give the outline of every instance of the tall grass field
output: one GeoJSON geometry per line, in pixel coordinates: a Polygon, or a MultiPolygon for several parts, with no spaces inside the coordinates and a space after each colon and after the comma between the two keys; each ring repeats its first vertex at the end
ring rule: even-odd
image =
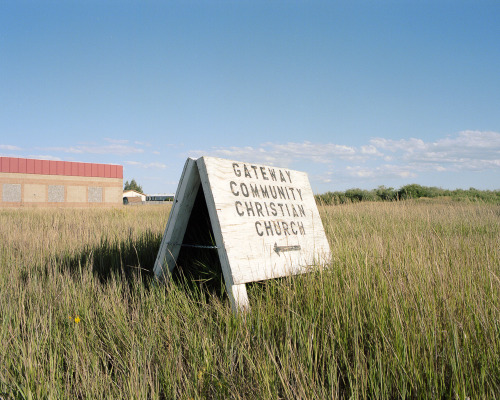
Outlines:
{"type": "Polygon", "coordinates": [[[319,207],[333,256],[331,263],[307,274],[247,285],[251,308],[247,314],[234,315],[210,256],[183,266],[167,285],[156,284],[151,271],[169,214],[168,206],[125,207],[112,209],[0,209],[0,399],[460,399],[500,399],[500,205],[457,201],[440,200],[361,203],[319,207]]]}

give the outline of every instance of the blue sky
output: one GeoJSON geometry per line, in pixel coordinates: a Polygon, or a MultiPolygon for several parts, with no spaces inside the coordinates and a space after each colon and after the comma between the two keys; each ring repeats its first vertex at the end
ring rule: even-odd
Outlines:
{"type": "Polygon", "coordinates": [[[147,193],[174,193],[186,158],[207,155],[290,168],[308,172],[315,193],[356,188],[372,189],[381,185],[397,188],[409,183],[450,188],[500,189],[500,1],[425,0],[421,1],[275,1],[271,0],[183,1],[83,1],[1,1],[0,6],[0,155],[102,163],[116,163],[124,165],[124,180],[136,179],[147,193]]]}

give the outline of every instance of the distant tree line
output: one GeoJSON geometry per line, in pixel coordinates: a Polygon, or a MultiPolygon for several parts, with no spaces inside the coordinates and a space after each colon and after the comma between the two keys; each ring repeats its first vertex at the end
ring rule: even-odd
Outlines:
{"type": "Polygon", "coordinates": [[[415,184],[410,184],[397,189],[390,187],[380,186],[376,189],[369,190],[365,190],[357,188],[347,190],[344,192],[338,191],[315,195],[316,202],[319,204],[330,205],[335,205],[365,201],[393,201],[423,198],[428,198],[449,197],[455,200],[479,201],[500,204],[500,190],[479,190],[474,188],[449,190],[436,187],[428,187],[415,184]]]}
{"type": "Polygon", "coordinates": [[[131,190],[138,191],[136,192],[143,193],[143,191],[142,186],[138,184],[135,180],[136,179],[132,179],[129,183],[128,179],[124,184],[124,191],[131,190]]]}

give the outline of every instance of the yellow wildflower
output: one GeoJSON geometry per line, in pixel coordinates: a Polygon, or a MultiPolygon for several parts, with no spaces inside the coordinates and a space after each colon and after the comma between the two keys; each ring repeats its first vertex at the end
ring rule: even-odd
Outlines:
{"type": "Polygon", "coordinates": [[[80,321],[80,320],[79,316],[76,316],[74,320],[76,324],[77,322],[77,325],[80,321]]]}

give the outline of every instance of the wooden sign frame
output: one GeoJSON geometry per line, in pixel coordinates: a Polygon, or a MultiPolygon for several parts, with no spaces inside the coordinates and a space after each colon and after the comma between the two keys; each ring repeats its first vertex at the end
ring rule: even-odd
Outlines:
{"type": "Polygon", "coordinates": [[[249,303],[245,283],[307,272],[314,266],[323,265],[330,261],[331,253],[307,176],[302,172],[210,157],[202,157],[198,159],[189,158],[185,164],[154,267],[155,276],[166,281],[175,268],[198,191],[203,191],[225,283],[233,311],[249,309],[249,303]]]}

